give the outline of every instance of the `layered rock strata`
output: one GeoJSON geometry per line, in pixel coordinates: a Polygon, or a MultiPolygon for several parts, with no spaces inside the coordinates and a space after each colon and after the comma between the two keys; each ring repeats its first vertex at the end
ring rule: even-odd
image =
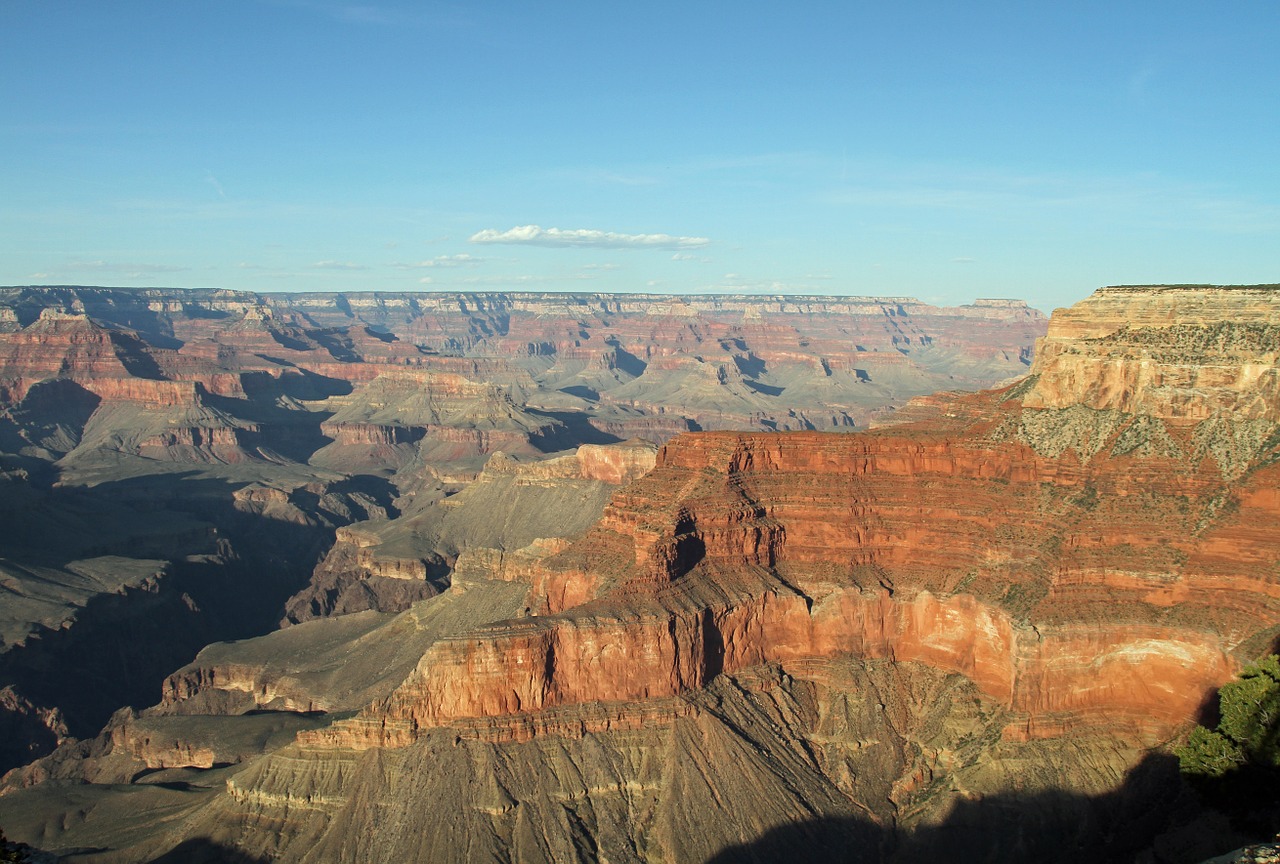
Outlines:
{"type": "Polygon", "coordinates": [[[1280,352],[1280,293],[1272,287],[1164,288],[1125,287],[1104,289],[1053,318],[1050,330],[1039,346],[1038,378],[1024,400],[1027,407],[1062,408],[1078,405],[1095,409],[1147,414],[1168,420],[1202,420],[1224,411],[1237,422],[1261,419],[1273,424],[1280,419],[1280,372],[1276,371],[1280,352]]]}
{"type": "MultiPolygon", "coordinates": [[[[99,857],[142,861],[199,839],[279,861],[434,860],[768,861],[805,852],[822,860],[1122,860],[1193,861],[1193,835],[1219,832],[1152,753],[1184,731],[1214,688],[1276,640],[1280,598],[1276,537],[1280,535],[1280,444],[1275,417],[1272,289],[1110,288],[1055,319],[1029,378],[976,396],[937,396],[899,412],[909,422],[865,434],[702,432],[674,438],[640,478],[641,462],[589,453],[527,465],[494,455],[467,490],[441,498],[435,515],[477,505],[500,522],[512,518],[488,493],[554,489],[575,470],[628,479],[579,538],[537,541],[545,534],[459,550],[451,588],[402,614],[458,609],[452,625],[420,633],[353,717],[354,700],[323,702],[320,680],[343,675],[299,650],[279,663],[236,664],[267,644],[220,648],[174,678],[158,715],[309,707],[332,713],[326,726],[300,730],[291,745],[246,760],[174,823],[99,857]]],[[[688,367],[740,403],[759,396],[750,370],[782,362],[726,341],[724,358],[669,362],[662,346],[704,344],[720,325],[672,302],[649,350],[617,333],[611,361],[589,368],[594,385],[613,375],[620,392],[655,369],[688,367]]],[[[524,342],[531,373],[585,399],[592,384],[573,384],[569,362],[588,369],[582,327],[524,342]]],[[[510,307],[478,298],[467,309],[477,324],[464,351],[512,329],[510,307]]],[[[408,301],[377,297],[358,307],[366,313],[432,331],[408,301]]],[[[202,761],[156,734],[145,747],[120,738],[131,759],[202,761]]],[[[383,545],[411,549],[410,537],[444,536],[422,509],[403,536],[379,535],[383,545]]],[[[902,325],[888,344],[927,354],[914,330],[902,325]]],[[[290,627],[302,647],[340,619],[290,627]]],[[[91,829],[61,828],[64,843],[90,845],[91,829]]],[[[911,317],[905,304],[880,311],[896,325],[911,317]]],[[[828,357],[815,373],[832,378],[841,367],[828,357]]],[[[744,307],[739,335],[760,322],[744,307]]]]}
{"type": "MultiPolygon", "coordinates": [[[[1232,364],[1247,366],[1254,381],[1267,381],[1275,361],[1251,353],[1248,331],[1215,332],[1215,321],[1182,320],[1199,365],[1229,370],[1186,383],[1191,399],[1140,386],[1122,400],[1088,404],[1095,390],[1076,391],[1076,402],[1044,407],[1040,387],[1066,392],[1063,355],[1113,368],[1119,381],[1161,362],[1134,347],[1165,344],[1140,327],[1144,305],[1178,302],[1180,289],[1117,290],[1133,308],[1117,316],[1130,323],[1122,340],[1103,336],[1045,352],[1029,379],[1009,389],[925,405],[933,420],[859,436],[703,433],[679,438],[663,448],[654,471],[619,492],[588,535],[558,552],[513,568],[498,560],[488,565],[532,586],[532,616],[494,623],[435,642],[400,688],[351,719],[298,736],[297,752],[320,762],[393,748],[411,762],[446,741],[473,742],[518,762],[555,741],[598,741],[612,754],[626,737],[668,728],[677,738],[725,721],[726,688],[740,687],[763,669],[811,682],[834,662],[914,664],[969,682],[983,706],[984,752],[1017,752],[1073,789],[1115,789],[1146,747],[1159,746],[1195,718],[1205,696],[1274,638],[1280,595],[1274,564],[1280,514],[1280,434],[1241,435],[1232,411],[1244,405],[1245,423],[1272,416],[1274,395],[1245,400],[1232,364]],[[1062,763],[1064,746],[1114,754],[1108,771],[1087,781],[1083,766],[1062,763]],[[722,701],[713,709],[700,694],[715,692],[722,701]]],[[[895,817],[917,825],[940,778],[975,770],[952,750],[925,770],[898,765],[895,817]]],[[[587,834],[624,860],[671,860],[662,826],[630,809],[644,827],[620,830],[641,846],[621,852],[613,829],[598,824],[587,834]]],[[[238,806],[273,809],[259,792],[274,784],[269,763],[232,783],[238,806]]],[[[499,820],[545,819],[548,811],[502,782],[499,820]]],[[[354,818],[353,798],[335,799],[316,824],[354,818]]],[[[857,782],[837,779],[835,765],[818,758],[810,764],[856,800],[857,782]]],[[[660,802],[673,791],[674,777],[639,781],[660,802]]],[[[808,746],[826,740],[816,719],[793,730],[808,746]]],[[[1225,317],[1243,294],[1203,292],[1225,317]]],[[[783,771],[785,744],[762,750],[773,771],[783,771]]],[[[607,795],[587,792],[599,816],[607,795]]],[[[1000,784],[989,776],[978,786],[993,794],[1000,784]]]]}
{"type": "Polygon", "coordinates": [[[272,377],[285,397],[304,401],[349,395],[352,386],[371,389],[352,400],[335,400],[324,434],[341,447],[392,448],[414,443],[424,424],[441,426],[455,437],[453,451],[505,449],[556,436],[561,417],[520,415],[526,405],[547,412],[574,412],[593,427],[624,439],[639,435],[660,440],[688,428],[821,428],[865,423],[877,410],[944,385],[981,387],[1022,371],[1045,319],[1020,301],[981,301],[969,306],[938,309],[908,298],[663,297],[656,295],[535,294],[276,295],[152,289],[0,288],[0,309],[11,322],[0,333],[0,398],[19,401],[31,385],[54,376],[94,382],[93,392],[118,390],[121,398],[176,399],[194,385],[227,400],[244,401],[272,377]],[[423,381],[439,376],[427,389],[494,407],[509,397],[517,404],[475,427],[486,440],[462,440],[468,424],[444,421],[388,383],[405,376],[423,381]],[[171,395],[165,383],[188,384],[171,395]]]}
{"type": "Polygon", "coordinates": [[[617,497],[586,539],[533,568],[548,614],[442,642],[425,654],[418,671],[375,716],[422,729],[469,718],[513,716],[565,705],[669,697],[701,687],[707,680],[764,662],[789,662],[844,654],[917,660],[964,675],[1020,716],[1005,734],[1032,735],[1101,717],[1125,716],[1146,728],[1153,743],[1193,715],[1206,691],[1232,673],[1231,652],[1280,612],[1266,555],[1268,526],[1280,527],[1272,469],[1261,470],[1237,498],[1244,535],[1225,526],[1184,534],[1165,517],[1186,508],[1182,522],[1198,521],[1226,489],[1217,471],[1132,473],[1106,462],[1082,465],[1075,452],[1048,460],[1023,444],[981,448],[927,436],[826,437],[704,434],[668,444],[655,471],[617,497]],[[557,576],[593,583],[589,595],[561,610],[545,586],[557,576]],[[1223,591],[1247,594],[1226,628],[1185,625],[1199,615],[1224,624],[1223,591]],[[1235,552],[1230,577],[1214,565],[1226,531],[1235,552]],[[581,562],[607,556],[617,563],[608,573],[593,572],[581,562]],[[1016,527],[999,514],[1020,514],[1016,527]]]}
{"type": "Polygon", "coordinates": [[[398,612],[446,587],[461,556],[468,555],[473,561],[510,552],[529,556],[559,539],[583,533],[600,513],[613,489],[642,475],[653,466],[657,448],[642,440],[613,445],[584,445],[569,454],[533,461],[520,461],[501,451],[492,454],[473,482],[443,498],[425,494],[394,519],[383,518],[337,529],[333,546],[315,573],[310,586],[290,600],[286,607],[286,623],[367,609],[398,612]]]}

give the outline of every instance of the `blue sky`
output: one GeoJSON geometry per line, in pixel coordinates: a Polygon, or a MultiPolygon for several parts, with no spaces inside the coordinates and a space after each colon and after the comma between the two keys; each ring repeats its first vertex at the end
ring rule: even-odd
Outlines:
{"type": "Polygon", "coordinates": [[[946,304],[982,297],[1021,297],[1044,309],[1077,301],[1102,284],[1160,282],[1280,282],[1280,3],[1259,2],[734,2],[611,4],[597,2],[343,3],[320,0],[0,0],[0,284],[176,285],[261,290],[443,290],[720,291],[905,295],[946,304]]]}

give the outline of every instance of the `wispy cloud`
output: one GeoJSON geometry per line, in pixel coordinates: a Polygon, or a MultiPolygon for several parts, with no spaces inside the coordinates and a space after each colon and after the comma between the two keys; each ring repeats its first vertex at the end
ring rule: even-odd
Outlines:
{"type": "Polygon", "coordinates": [[[475,275],[459,277],[441,275],[435,276],[421,276],[416,281],[419,285],[432,286],[440,290],[482,290],[495,287],[521,285],[562,284],[568,281],[580,279],[579,275],[556,276],[543,274],[475,275]]]}
{"type": "Polygon", "coordinates": [[[590,182],[608,185],[635,186],[650,186],[657,185],[660,181],[655,177],[649,174],[627,173],[598,168],[593,168],[581,173],[590,182]]]}
{"type": "Polygon", "coordinates": [[[399,263],[392,265],[398,269],[447,268],[454,268],[478,265],[487,259],[463,253],[454,255],[442,255],[435,258],[412,263],[399,263]]]}
{"type": "Polygon", "coordinates": [[[555,247],[640,248],[676,249],[697,248],[709,245],[711,241],[704,237],[676,236],[665,234],[629,234],[591,229],[568,229],[550,228],[544,229],[537,225],[517,226],[505,231],[485,229],[470,236],[470,242],[484,244],[513,244],[555,247]]]}
{"type": "Polygon", "coordinates": [[[1129,77],[1127,84],[1127,91],[1131,99],[1137,101],[1145,98],[1151,81],[1156,75],[1156,70],[1152,64],[1148,63],[1137,70],[1129,77]]]}
{"type": "Polygon", "coordinates": [[[383,3],[349,3],[330,0],[259,0],[270,5],[299,9],[326,17],[341,23],[375,26],[410,26],[456,24],[464,20],[465,9],[448,6],[423,9],[383,3]]]}
{"type": "Polygon", "coordinates": [[[220,199],[225,199],[226,197],[225,191],[219,180],[211,173],[213,172],[206,171],[205,181],[212,186],[217,193],[220,199]]]}
{"type": "Polygon", "coordinates": [[[839,186],[821,195],[819,200],[831,205],[867,208],[982,214],[1014,221],[1051,216],[1136,223],[1164,229],[1181,228],[1232,234],[1270,233],[1280,229],[1280,207],[1211,187],[1170,180],[1154,174],[1106,175],[1084,173],[1036,174],[996,169],[947,171],[932,166],[912,169],[865,171],[864,182],[839,186]]]}
{"type": "Polygon", "coordinates": [[[311,265],[311,269],[346,271],[369,270],[369,266],[351,262],[345,262],[330,260],[322,260],[311,265]]]}
{"type": "Polygon", "coordinates": [[[781,295],[794,294],[816,294],[825,293],[821,287],[806,283],[763,278],[750,278],[740,273],[725,273],[718,282],[703,286],[698,290],[710,293],[728,293],[781,295]]]}
{"type": "Polygon", "coordinates": [[[471,276],[449,283],[471,287],[482,286],[513,285],[560,283],[566,281],[566,277],[543,274],[514,274],[510,275],[471,276]]]}
{"type": "Polygon", "coordinates": [[[158,274],[182,272],[188,271],[192,268],[184,266],[150,263],[111,262],[103,260],[75,260],[67,263],[63,269],[68,271],[108,273],[132,277],[139,277],[158,274]]]}
{"type": "Polygon", "coordinates": [[[395,18],[387,8],[369,5],[361,5],[341,4],[331,7],[333,15],[341,20],[363,23],[382,24],[394,23],[395,18]]]}

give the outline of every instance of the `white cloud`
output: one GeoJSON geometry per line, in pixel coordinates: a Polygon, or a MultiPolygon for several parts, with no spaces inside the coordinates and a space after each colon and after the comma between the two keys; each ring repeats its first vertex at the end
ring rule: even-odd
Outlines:
{"type": "Polygon", "coordinates": [[[690,253],[677,252],[671,256],[671,260],[678,261],[696,260],[697,256],[690,253]]]}
{"type": "Polygon", "coordinates": [[[749,278],[739,273],[725,273],[719,283],[703,286],[699,290],[708,293],[755,294],[782,295],[829,293],[829,288],[824,292],[822,288],[802,282],[792,282],[774,279],[749,278]]]}
{"type": "Polygon", "coordinates": [[[431,284],[433,281],[432,277],[422,277],[417,280],[421,284],[431,284]]]}
{"type": "Polygon", "coordinates": [[[219,198],[224,199],[226,198],[225,190],[216,177],[211,172],[206,171],[205,181],[212,186],[217,193],[219,198]]]}
{"type": "Polygon", "coordinates": [[[137,277],[154,274],[184,272],[192,269],[186,266],[146,263],[109,262],[102,260],[75,260],[67,263],[66,269],[83,272],[87,271],[118,274],[131,277],[137,277]]]}
{"type": "Polygon", "coordinates": [[[310,266],[314,269],[348,271],[369,269],[367,266],[351,262],[343,262],[331,260],[325,260],[314,263],[310,266]]]}
{"type": "Polygon", "coordinates": [[[674,236],[666,234],[627,234],[589,229],[576,229],[542,228],[536,225],[517,226],[506,231],[486,229],[471,235],[470,242],[477,243],[515,244],[557,247],[647,248],[676,249],[699,248],[710,244],[710,239],[702,237],[674,236]]]}
{"type": "Polygon", "coordinates": [[[564,277],[551,276],[547,275],[522,274],[518,275],[469,276],[457,281],[457,283],[469,286],[482,286],[554,283],[564,281],[564,277]]]}
{"type": "Polygon", "coordinates": [[[1063,219],[1086,218],[1095,224],[1102,220],[1139,224],[1147,228],[1194,230],[1237,235],[1273,233],[1280,227],[1280,208],[1270,202],[1239,195],[1210,186],[1168,181],[1154,174],[1108,175],[1081,173],[1030,174],[996,168],[952,171],[934,166],[908,168],[863,170],[864,182],[841,186],[819,196],[824,203],[867,208],[983,214],[1009,221],[1051,217],[1063,219]]]}
{"type": "Polygon", "coordinates": [[[404,263],[392,265],[399,269],[440,268],[452,268],[478,265],[487,259],[485,259],[464,253],[455,255],[444,255],[414,263],[404,263]]]}

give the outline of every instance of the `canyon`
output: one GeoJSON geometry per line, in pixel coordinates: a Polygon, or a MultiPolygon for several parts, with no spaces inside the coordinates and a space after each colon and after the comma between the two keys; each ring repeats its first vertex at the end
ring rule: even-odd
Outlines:
{"type": "Polygon", "coordinates": [[[14,741],[0,795],[5,833],[73,861],[770,861],[786,854],[819,861],[1007,860],[1196,862],[1247,838],[1179,779],[1168,751],[1202,715],[1215,688],[1280,639],[1280,287],[1128,286],[1102,289],[1047,322],[1016,300],[939,310],[904,299],[510,295],[245,295],[93,289],[6,289],[0,336],[6,587],[3,714],[14,741]],[[71,696],[53,685],[89,651],[104,657],[80,677],[116,683],[71,696]],[[146,669],[110,670],[104,644],[128,658],[168,644],[146,669]]]}

